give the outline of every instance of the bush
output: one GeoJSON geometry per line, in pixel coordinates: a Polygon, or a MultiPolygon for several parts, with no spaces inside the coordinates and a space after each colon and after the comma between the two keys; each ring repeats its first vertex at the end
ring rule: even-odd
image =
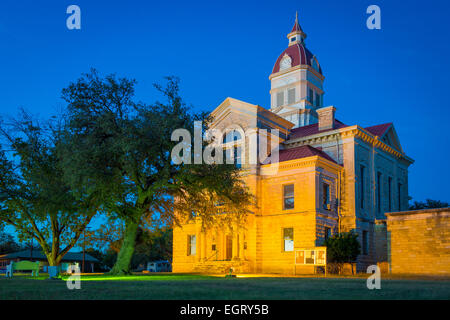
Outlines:
{"type": "Polygon", "coordinates": [[[338,273],[341,273],[342,268],[344,263],[355,263],[357,256],[361,253],[361,249],[358,239],[357,241],[358,234],[351,232],[336,234],[332,237],[326,240],[324,244],[327,248],[327,263],[335,264],[338,273]]]}

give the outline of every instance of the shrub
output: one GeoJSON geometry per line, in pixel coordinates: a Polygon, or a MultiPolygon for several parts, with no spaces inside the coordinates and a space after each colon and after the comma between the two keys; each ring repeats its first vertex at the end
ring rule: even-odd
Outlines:
{"type": "Polygon", "coordinates": [[[352,232],[336,234],[332,237],[326,240],[324,244],[327,248],[327,262],[335,265],[337,267],[337,271],[340,273],[342,269],[344,263],[355,263],[357,256],[361,253],[361,249],[358,239],[357,241],[358,234],[352,232]]]}

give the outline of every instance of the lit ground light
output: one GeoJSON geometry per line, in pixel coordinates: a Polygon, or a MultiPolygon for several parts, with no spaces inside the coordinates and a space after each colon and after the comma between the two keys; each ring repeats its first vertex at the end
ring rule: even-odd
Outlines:
{"type": "Polygon", "coordinates": [[[37,280],[22,276],[17,276],[11,280],[0,276],[0,299],[161,299],[189,299],[193,300],[210,299],[377,299],[450,299],[450,281],[444,280],[386,279],[381,281],[381,290],[367,290],[365,277],[355,278],[320,278],[244,277],[232,279],[210,276],[175,274],[164,275],[136,275],[120,277],[113,277],[105,275],[83,276],[80,290],[68,290],[65,281],[59,280],[47,280],[45,275],[40,276],[37,280]]]}

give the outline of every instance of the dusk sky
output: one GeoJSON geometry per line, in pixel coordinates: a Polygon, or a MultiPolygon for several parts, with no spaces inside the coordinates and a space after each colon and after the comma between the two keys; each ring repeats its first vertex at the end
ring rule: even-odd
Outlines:
{"type": "Polygon", "coordinates": [[[450,155],[448,127],[450,116],[448,99],[449,87],[450,28],[446,28],[450,6],[448,1],[243,1],[101,1],[97,0],[45,1],[3,0],[0,15],[0,114],[4,116],[15,115],[21,106],[46,118],[64,103],[60,98],[61,89],[93,67],[103,74],[115,73],[138,80],[137,99],[150,103],[156,99],[152,83],[162,81],[164,76],[175,75],[181,78],[182,97],[197,110],[211,111],[228,96],[269,108],[270,73],[277,57],[288,45],[287,34],[291,29],[298,10],[300,23],[307,36],[306,45],[318,58],[325,76],[325,106],[332,105],[337,108],[336,117],[345,124],[367,126],[393,121],[404,151],[416,161],[410,168],[409,193],[414,200],[435,199],[450,202],[447,183],[450,179],[447,166],[450,155]],[[68,30],[66,26],[66,7],[76,3],[81,9],[81,30],[68,30]],[[369,30],[366,26],[366,9],[371,3],[381,7],[381,30],[369,30]]]}

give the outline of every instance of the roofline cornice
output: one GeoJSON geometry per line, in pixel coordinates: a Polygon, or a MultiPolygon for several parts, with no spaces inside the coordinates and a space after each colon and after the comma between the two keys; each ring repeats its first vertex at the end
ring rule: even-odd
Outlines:
{"type": "Polygon", "coordinates": [[[414,160],[403,153],[388,145],[378,138],[379,137],[372,134],[363,128],[357,125],[347,127],[324,132],[316,134],[285,141],[284,144],[292,144],[297,146],[309,144],[313,144],[322,142],[330,140],[335,140],[339,136],[344,139],[351,137],[355,137],[374,146],[399,158],[404,159],[411,164],[414,163],[414,160]]]}

